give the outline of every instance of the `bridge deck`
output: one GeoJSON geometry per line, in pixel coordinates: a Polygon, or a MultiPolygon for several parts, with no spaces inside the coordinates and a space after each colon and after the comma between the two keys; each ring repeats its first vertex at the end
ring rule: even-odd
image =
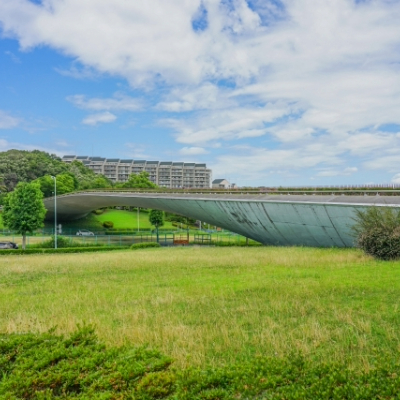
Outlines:
{"type": "MultiPolygon", "coordinates": [[[[400,208],[400,196],[375,196],[316,195],[246,194],[179,193],[154,193],[114,192],[80,192],[57,197],[57,215],[58,219],[77,219],[95,209],[110,206],[128,206],[159,209],[184,215],[227,229],[266,244],[285,245],[302,245],[320,247],[353,247],[354,239],[351,229],[356,211],[372,206],[382,206],[400,208]]],[[[47,218],[54,219],[54,198],[47,198],[44,202],[48,211],[47,218]]]]}

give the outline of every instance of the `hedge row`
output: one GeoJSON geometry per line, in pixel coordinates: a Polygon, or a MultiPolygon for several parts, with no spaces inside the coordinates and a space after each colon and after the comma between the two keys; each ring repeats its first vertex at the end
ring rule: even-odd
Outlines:
{"type": "Polygon", "coordinates": [[[158,248],[162,246],[158,243],[154,242],[145,242],[141,243],[131,244],[130,249],[134,250],[138,249],[149,248],[158,248]]]}
{"type": "Polygon", "coordinates": [[[187,400],[230,400],[234,399],[307,400],[325,399],[334,400],[344,400],[399,399],[400,385],[400,364],[395,355],[377,355],[374,367],[368,370],[354,370],[345,365],[328,362],[320,364],[295,353],[285,358],[269,357],[258,357],[243,363],[217,368],[197,369],[193,368],[183,369],[171,368],[172,360],[157,351],[141,347],[107,347],[99,341],[91,327],[84,327],[66,338],[51,334],[20,334],[0,335],[0,399],[125,399],[148,400],[154,399],[187,400]]]}
{"type": "Polygon", "coordinates": [[[129,248],[128,246],[105,246],[101,247],[78,247],[50,249],[51,248],[43,248],[25,249],[27,250],[20,249],[16,249],[0,250],[0,255],[11,255],[34,254],[48,254],[69,253],[73,253],[96,252],[117,250],[125,250],[129,248]]]}
{"type": "Polygon", "coordinates": [[[249,242],[247,245],[246,242],[242,242],[216,241],[211,241],[211,245],[214,245],[218,247],[256,247],[263,246],[263,244],[256,242],[249,242]]]}

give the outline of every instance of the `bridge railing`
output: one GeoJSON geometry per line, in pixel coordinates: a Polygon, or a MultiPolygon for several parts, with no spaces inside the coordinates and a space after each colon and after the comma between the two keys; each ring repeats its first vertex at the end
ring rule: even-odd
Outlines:
{"type": "MultiPolygon", "coordinates": [[[[332,188],[279,189],[224,189],[226,190],[215,189],[141,189],[134,188],[128,189],[115,188],[91,189],[76,191],[64,194],[57,195],[57,198],[76,194],[109,193],[122,194],[132,193],[154,195],[152,194],[183,195],[187,194],[198,195],[248,195],[333,195],[361,195],[372,196],[377,195],[400,196],[400,188],[378,188],[346,188],[342,189],[332,188]]],[[[54,197],[49,197],[45,199],[50,199],[54,197]]]]}

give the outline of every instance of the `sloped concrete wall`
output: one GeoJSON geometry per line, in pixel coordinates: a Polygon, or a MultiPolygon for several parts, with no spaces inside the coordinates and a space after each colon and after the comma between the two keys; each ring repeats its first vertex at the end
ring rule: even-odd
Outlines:
{"type": "MultiPolygon", "coordinates": [[[[128,206],[158,209],[184,215],[227,229],[265,244],[278,245],[300,245],[316,247],[352,247],[354,240],[352,235],[351,228],[354,223],[355,211],[374,205],[381,206],[400,207],[400,198],[365,198],[361,196],[344,197],[326,196],[265,196],[222,196],[178,195],[128,193],[79,193],[70,195],[58,196],[57,201],[57,216],[59,220],[80,218],[95,209],[108,206],[128,206]]],[[[47,219],[53,220],[54,216],[54,199],[45,199],[45,205],[48,210],[47,219]]]]}

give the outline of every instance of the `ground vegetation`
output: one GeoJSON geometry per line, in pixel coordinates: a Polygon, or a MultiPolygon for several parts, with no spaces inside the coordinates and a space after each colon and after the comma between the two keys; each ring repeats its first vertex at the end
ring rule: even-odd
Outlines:
{"type": "Polygon", "coordinates": [[[356,210],[355,224],[352,228],[356,238],[354,243],[367,254],[379,259],[385,260],[400,259],[400,210],[388,207],[369,207],[365,210],[356,210]]]}
{"type": "Polygon", "coordinates": [[[106,253],[25,255],[21,257],[2,256],[0,303],[0,398],[53,399],[63,398],[82,399],[92,398],[213,400],[248,399],[397,399],[400,386],[400,321],[399,316],[400,262],[375,260],[356,249],[261,248],[172,248],[136,249],[134,260],[131,249],[106,253]],[[84,320],[96,327],[84,326],[77,330],[84,320]]]}

